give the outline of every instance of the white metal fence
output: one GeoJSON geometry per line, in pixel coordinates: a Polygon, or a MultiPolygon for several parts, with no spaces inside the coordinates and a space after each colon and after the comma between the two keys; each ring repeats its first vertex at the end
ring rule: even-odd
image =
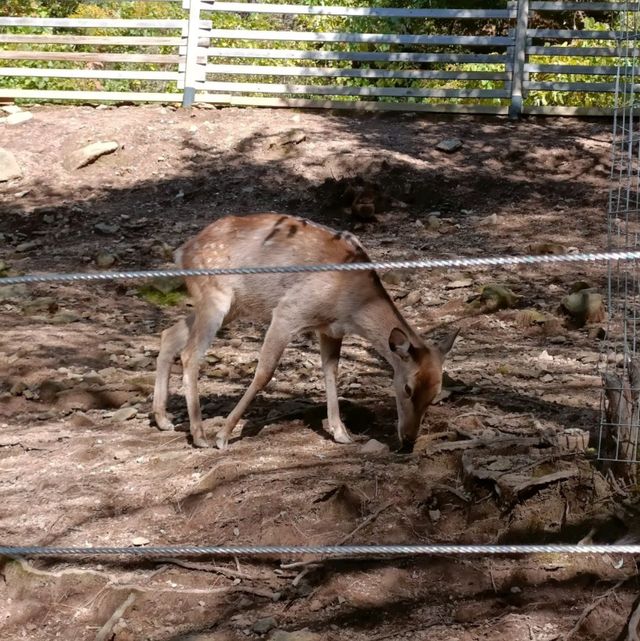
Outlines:
{"type": "Polygon", "coordinates": [[[605,113],[614,102],[593,97],[615,94],[618,62],[625,44],[623,31],[592,29],[552,29],[531,27],[534,14],[639,11],[640,3],[513,0],[498,9],[419,9],[271,3],[267,1],[161,0],[165,5],[173,5],[180,17],[169,19],[149,19],[0,17],[0,98],[99,100],[209,102],[214,104],[345,108],[371,110],[451,111],[502,113],[605,113]],[[565,95],[589,96],[598,108],[566,107],[565,95]],[[453,21],[467,24],[467,35],[449,35],[453,21]]]}

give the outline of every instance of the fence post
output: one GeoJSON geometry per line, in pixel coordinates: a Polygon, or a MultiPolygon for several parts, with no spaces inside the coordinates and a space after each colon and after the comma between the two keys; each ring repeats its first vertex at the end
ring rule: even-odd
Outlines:
{"type": "Polygon", "coordinates": [[[199,33],[201,10],[201,0],[183,0],[183,7],[189,9],[189,14],[187,26],[186,43],[186,50],[184,76],[184,83],[182,107],[190,107],[195,101],[196,89],[196,85],[198,78],[198,55],[199,33]]]}
{"type": "Polygon", "coordinates": [[[509,118],[516,119],[522,114],[523,98],[524,68],[525,64],[527,44],[527,36],[529,13],[529,0],[518,0],[517,9],[517,20],[515,32],[514,56],[513,60],[512,69],[511,96],[509,110],[509,118]]]}

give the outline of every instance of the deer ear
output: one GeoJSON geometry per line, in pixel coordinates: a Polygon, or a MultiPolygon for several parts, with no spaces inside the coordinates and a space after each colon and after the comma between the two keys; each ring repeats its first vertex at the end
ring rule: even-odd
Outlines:
{"type": "Polygon", "coordinates": [[[411,344],[406,334],[401,330],[397,328],[394,328],[389,335],[389,349],[404,360],[409,359],[411,344]]]}
{"type": "Polygon", "coordinates": [[[460,330],[459,327],[452,332],[443,338],[435,345],[438,350],[443,357],[450,351],[460,330]]]}

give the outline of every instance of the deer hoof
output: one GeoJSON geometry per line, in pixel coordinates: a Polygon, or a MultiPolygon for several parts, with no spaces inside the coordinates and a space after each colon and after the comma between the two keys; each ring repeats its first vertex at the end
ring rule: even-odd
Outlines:
{"type": "Polygon", "coordinates": [[[193,440],[193,446],[197,448],[208,448],[209,444],[207,440],[203,437],[195,437],[194,435],[193,440]]]}
{"type": "Polygon", "coordinates": [[[346,429],[347,428],[342,427],[344,428],[335,430],[334,434],[334,438],[335,442],[342,444],[349,444],[355,442],[351,436],[346,429]]]}
{"type": "Polygon", "coordinates": [[[172,422],[166,417],[155,417],[156,425],[160,431],[173,431],[175,428],[172,422]]]}
{"type": "Polygon", "coordinates": [[[224,435],[218,435],[216,439],[216,443],[217,447],[219,450],[223,450],[227,449],[228,445],[228,438],[224,435]]]}

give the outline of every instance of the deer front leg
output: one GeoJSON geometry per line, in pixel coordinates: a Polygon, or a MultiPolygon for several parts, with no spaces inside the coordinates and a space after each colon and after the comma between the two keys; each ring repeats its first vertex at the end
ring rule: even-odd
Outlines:
{"type": "Polygon", "coordinates": [[[169,386],[170,370],[176,355],[186,347],[189,336],[189,328],[193,321],[193,316],[179,321],[171,327],[162,332],[159,352],[157,360],[155,385],[154,390],[152,411],[157,427],[161,430],[173,430],[174,426],[166,412],[166,406],[169,386]]]}
{"type": "Polygon", "coordinates": [[[292,337],[292,331],[289,323],[274,312],[274,316],[265,336],[253,380],[240,400],[227,418],[224,425],[217,435],[217,447],[222,450],[227,448],[229,436],[248,407],[255,397],[270,381],[280,361],[282,354],[292,337]]]}
{"type": "Polygon", "coordinates": [[[328,428],[337,443],[350,443],[354,441],[342,421],[340,415],[336,381],[341,348],[342,343],[342,339],[333,338],[323,333],[319,332],[320,350],[325,381],[327,400],[328,428]]]}
{"type": "Polygon", "coordinates": [[[198,311],[191,326],[188,341],[181,355],[183,367],[183,382],[190,424],[190,432],[192,436],[194,446],[203,448],[209,446],[204,433],[198,390],[199,363],[223,322],[228,306],[224,308],[220,306],[198,311]]]}

